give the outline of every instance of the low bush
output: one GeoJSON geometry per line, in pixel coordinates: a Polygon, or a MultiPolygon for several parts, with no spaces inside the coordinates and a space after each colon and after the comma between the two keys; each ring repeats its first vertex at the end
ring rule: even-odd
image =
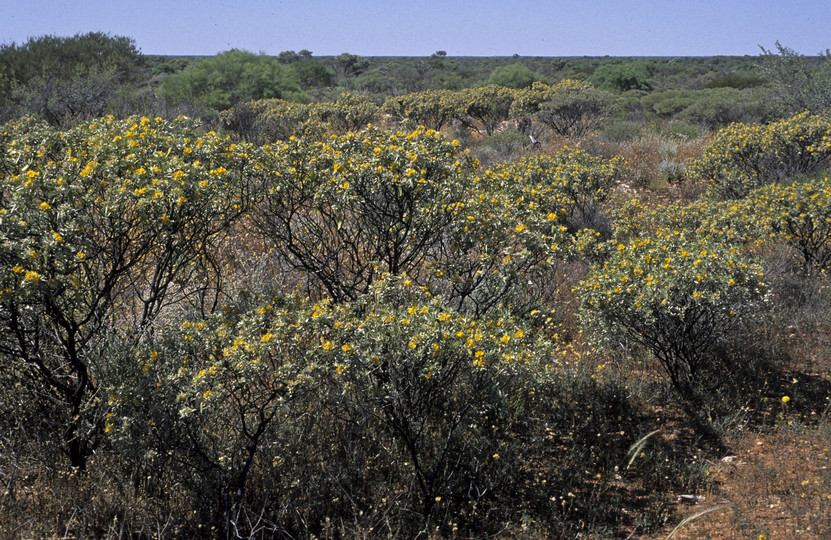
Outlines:
{"type": "Polygon", "coordinates": [[[581,316],[585,324],[594,329],[611,344],[626,338],[643,346],[657,358],[680,396],[695,403],[697,388],[701,383],[700,373],[709,352],[723,339],[727,338],[745,319],[759,313],[768,302],[761,265],[743,255],[735,248],[686,232],[659,230],[655,237],[634,240],[626,244],[619,244],[608,261],[578,286],[582,297],[581,316]]]}
{"type": "Polygon", "coordinates": [[[828,167],[831,154],[831,121],[826,117],[804,113],[766,125],[754,124],[733,124],[719,131],[704,152],[703,157],[688,164],[688,173],[711,182],[707,193],[711,197],[721,199],[736,199],[744,197],[755,188],[771,183],[794,178],[801,174],[810,175],[828,167]]]}
{"type": "Polygon", "coordinates": [[[534,83],[530,88],[517,92],[512,108],[511,115],[516,118],[531,117],[537,122],[545,126],[557,135],[564,137],[580,138],[601,127],[602,123],[613,113],[616,103],[614,96],[606,92],[598,90],[588,83],[566,79],[552,86],[542,83],[534,83]]]}

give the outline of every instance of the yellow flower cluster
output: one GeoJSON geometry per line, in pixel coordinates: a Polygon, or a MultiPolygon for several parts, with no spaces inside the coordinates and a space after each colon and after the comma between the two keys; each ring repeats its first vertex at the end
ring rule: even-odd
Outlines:
{"type": "Polygon", "coordinates": [[[794,178],[800,174],[811,174],[828,166],[828,161],[831,156],[831,120],[826,116],[804,113],[766,125],[734,123],[719,131],[705,150],[701,158],[690,162],[687,167],[687,173],[710,181],[708,195],[713,198],[726,199],[736,199],[744,197],[752,190],[769,183],[794,178]]]}

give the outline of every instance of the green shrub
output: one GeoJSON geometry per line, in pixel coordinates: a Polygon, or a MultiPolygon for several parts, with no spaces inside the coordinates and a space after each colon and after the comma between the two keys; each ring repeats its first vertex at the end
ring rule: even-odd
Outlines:
{"type": "Polygon", "coordinates": [[[435,130],[439,130],[461,116],[464,108],[458,98],[458,94],[448,90],[430,90],[399,96],[388,97],[383,106],[383,110],[394,118],[408,122],[414,126],[424,126],[435,130]]]}
{"type": "Polygon", "coordinates": [[[462,120],[467,124],[476,129],[483,130],[488,136],[492,135],[502,122],[509,119],[511,106],[514,99],[514,93],[511,89],[497,85],[491,85],[479,88],[462,90],[458,95],[462,120]]]}
{"type": "Polygon", "coordinates": [[[679,113],[691,105],[696,102],[696,92],[691,90],[669,90],[661,92],[653,92],[642,97],[641,102],[645,115],[649,118],[668,119],[679,113]]]}
{"type": "Polygon", "coordinates": [[[718,88],[699,91],[694,102],[675,115],[677,119],[690,124],[698,125],[710,130],[715,130],[735,122],[749,123],[763,121],[767,116],[762,93],[755,90],[740,90],[733,88],[718,88]]]}
{"type": "Polygon", "coordinates": [[[702,136],[702,130],[694,125],[692,125],[682,122],[671,122],[670,124],[664,132],[672,138],[678,140],[694,140],[702,136]]]}
{"type": "Polygon", "coordinates": [[[339,95],[334,102],[319,102],[312,107],[313,113],[323,122],[330,123],[336,132],[356,131],[365,127],[377,119],[380,113],[380,108],[374,99],[367,95],[354,94],[346,92],[339,95]]]}
{"type": "Polygon", "coordinates": [[[740,90],[762,86],[768,83],[767,80],[757,75],[744,73],[729,73],[714,78],[710,80],[705,84],[705,88],[734,88],[740,90]]]}
{"type": "Polygon", "coordinates": [[[509,156],[518,150],[528,146],[529,142],[528,136],[518,131],[507,129],[490,136],[480,144],[484,147],[493,149],[504,155],[509,156]]]}
{"type": "Polygon", "coordinates": [[[776,52],[762,48],[762,61],[761,72],[766,79],[770,81],[773,93],[770,100],[773,108],[779,115],[791,115],[806,111],[816,114],[827,113],[831,107],[831,53],[827,50],[813,58],[806,57],[776,41],[776,52]]]}
{"type": "Polygon", "coordinates": [[[687,172],[710,181],[708,192],[709,196],[722,199],[742,198],[755,188],[774,182],[796,177],[801,174],[812,174],[828,167],[831,154],[831,120],[822,116],[810,116],[807,112],[768,125],[750,124],[733,124],[719,131],[705,150],[702,157],[688,164],[687,172]]]}
{"type": "Polygon", "coordinates": [[[629,63],[625,64],[602,64],[594,73],[589,80],[597,89],[624,92],[632,90],[642,90],[647,91],[652,90],[652,85],[649,79],[648,68],[642,63],[629,63]]]}
{"type": "Polygon", "coordinates": [[[517,62],[512,64],[495,68],[488,79],[488,83],[492,85],[498,85],[509,88],[516,89],[521,89],[529,87],[534,83],[543,81],[544,77],[541,74],[534,72],[524,64],[520,62],[517,62]]]}
{"type": "Polygon", "coordinates": [[[613,343],[625,339],[634,341],[653,353],[660,362],[674,387],[684,399],[694,399],[703,362],[715,345],[735,331],[743,321],[757,313],[768,301],[761,266],[743,255],[735,248],[687,232],[659,231],[655,237],[634,240],[626,244],[620,244],[606,263],[579,285],[582,300],[580,314],[583,322],[613,343]]]}
{"type": "Polygon", "coordinates": [[[233,131],[245,139],[261,144],[265,144],[277,141],[287,140],[291,137],[320,138],[329,130],[329,126],[317,119],[314,106],[280,99],[270,99],[240,103],[220,114],[220,118],[226,128],[233,131]]]}
{"type": "Polygon", "coordinates": [[[537,122],[547,127],[558,136],[580,138],[599,128],[612,113],[615,106],[615,98],[610,94],[596,89],[587,83],[573,80],[564,80],[552,87],[541,83],[534,83],[531,88],[518,92],[511,110],[511,115],[516,118],[531,117],[537,122]]]}
{"type": "Polygon", "coordinates": [[[388,133],[374,127],[333,138],[327,142],[291,140],[261,150],[267,173],[260,193],[262,203],[253,215],[256,230],[276,248],[285,260],[337,301],[353,299],[366,292],[382,272],[417,274],[425,262],[435,256],[434,249],[444,238],[454,204],[461,199],[464,187],[462,180],[469,165],[458,150],[459,142],[446,140],[435,130],[388,133]]]}
{"type": "Polygon", "coordinates": [[[247,183],[254,171],[245,157],[245,148],[213,133],[203,135],[185,120],[168,123],[161,119],[133,118],[118,121],[110,117],[63,132],[30,121],[5,126],[0,164],[3,175],[0,205],[0,359],[8,371],[6,381],[31,390],[29,397],[40,408],[37,418],[21,418],[19,422],[50,426],[56,442],[66,451],[71,465],[83,469],[102,438],[104,405],[99,394],[113,368],[105,351],[140,341],[170,304],[208,293],[216,269],[211,244],[216,235],[226,230],[247,205],[247,183]]]}
{"type": "Polygon", "coordinates": [[[619,120],[609,122],[603,129],[601,133],[602,139],[611,142],[622,142],[634,139],[641,135],[643,128],[642,124],[637,122],[623,121],[619,120]]]}

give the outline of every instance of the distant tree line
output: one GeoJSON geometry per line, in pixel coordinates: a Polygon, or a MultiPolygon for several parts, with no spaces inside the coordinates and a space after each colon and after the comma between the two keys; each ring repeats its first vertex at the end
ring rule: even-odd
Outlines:
{"type": "Polygon", "coordinates": [[[825,112],[831,103],[831,54],[806,57],[780,44],[756,57],[660,58],[550,58],[513,56],[496,58],[450,57],[441,49],[426,57],[366,57],[346,52],[336,56],[316,57],[307,49],[284,51],[275,56],[233,49],[205,58],[144,56],[131,38],[95,32],[68,37],[46,36],[32,38],[20,45],[13,43],[0,46],[0,120],[5,121],[27,115],[43,119],[58,126],[110,114],[121,116],[137,113],[171,117],[182,113],[218,122],[218,113],[250,100],[279,99],[301,103],[333,101],[344,92],[372,95],[379,105],[387,98],[432,90],[459,90],[495,85],[517,90],[530,88],[534,83],[556,84],[565,79],[590,83],[595,89],[615,94],[622,119],[629,117],[644,121],[678,120],[712,130],[732,121],[764,121],[803,111],[825,112]]]}

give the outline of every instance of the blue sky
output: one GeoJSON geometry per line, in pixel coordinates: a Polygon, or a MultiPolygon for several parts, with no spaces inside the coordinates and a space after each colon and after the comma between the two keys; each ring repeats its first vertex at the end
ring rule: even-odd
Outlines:
{"type": "Polygon", "coordinates": [[[211,55],[233,48],[276,54],[285,50],[310,49],[317,57],[348,52],[361,55],[425,56],[442,49],[450,56],[603,56],[695,56],[760,54],[759,44],[771,50],[777,41],[801,53],[812,55],[831,48],[831,0],[518,0],[428,0],[298,1],[142,0],[2,0],[3,23],[0,27],[0,43],[23,43],[30,37],[48,34],[66,36],[95,31],[131,37],[144,54],[211,55]]]}

